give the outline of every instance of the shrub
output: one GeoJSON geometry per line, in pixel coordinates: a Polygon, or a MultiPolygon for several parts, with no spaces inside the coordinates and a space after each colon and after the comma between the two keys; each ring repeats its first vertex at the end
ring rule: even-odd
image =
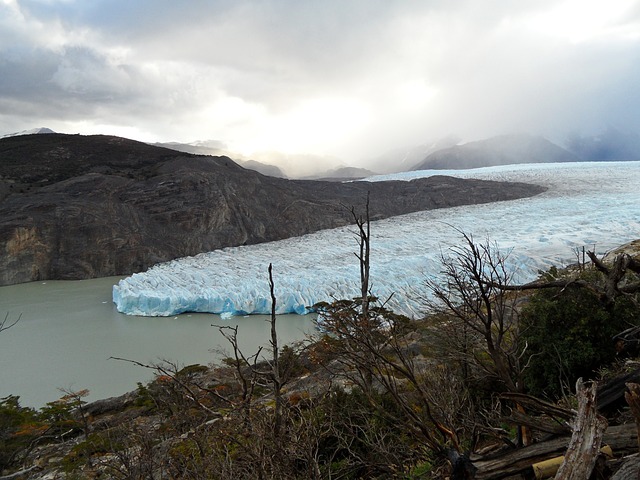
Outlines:
{"type": "Polygon", "coordinates": [[[0,399],[0,472],[14,465],[19,461],[18,457],[20,453],[26,450],[33,440],[41,435],[46,427],[37,421],[35,410],[20,405],[18,396],[11,395],[0,399]]]}
{"type": "MultiPolygon", "coordinates": [[[[545,395],[551,398],[558,398],[566,387],[573,387],[577,379],[581,377],[585,379],[593,378],[600,367],[608,364],[614,360],[616,355],[612,337],[640,320],[640,311],[628,297],[618,297],[613,304],[603,304],[597,294],[586,288],[568,287],[563,289],[558,288],[539,290],[531,296],[530,301],[523,309],[521,319],[522,334],[532,357],[524,376],[525,383],[529,392],[535,395],[545,395]]],[[[581,277],[591,282],[598,282],[599,278],[596,272],[592,270],[581,273],[581,277]]],[[[551,270],[548,277],[559,275],[557,271],[551,270]]]]}

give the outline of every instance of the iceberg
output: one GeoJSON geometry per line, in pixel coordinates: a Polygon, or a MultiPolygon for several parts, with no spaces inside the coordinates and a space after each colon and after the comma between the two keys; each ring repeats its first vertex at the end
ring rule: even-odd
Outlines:
{"type": "MultiPolygon", "coordinates": [[[[509,266],[516,282],[532,281],[542,269],[577,262],[576,251],[584,246],[601,254],[620,244],[640,237],[640,162],[575,163],[515,165],[466,170],[407,172],[393,175],[370,177],[367,181],[403,180],[432,175],[446,175],[468,178],[535,183],[548,187],[547,192],[531,198],[418,212],[373,222],[371,226],[371,292],[382,300],[390,299],[389,306],[398,312],[414,317],[421,315],[426,294],[425,279],[439,276],[441,255],[447,255],[450,247],[461,244],[461,230],[480,241],[488,239],[509,255],[509,266]]],[[[121,313],[146,316],[170,316],[185,312],[206,312],[228,315],[270,314],[271,308],[267,265],[273,264],[277,313],[307,314],[316,302],[359,296],[359,267],[355,253],[358,249],[355,227],[343,227],[289,239],[257,245],[227,248],[156,265],[147,271],[123,279],[113,287],[113,301],[121,313]]]]}

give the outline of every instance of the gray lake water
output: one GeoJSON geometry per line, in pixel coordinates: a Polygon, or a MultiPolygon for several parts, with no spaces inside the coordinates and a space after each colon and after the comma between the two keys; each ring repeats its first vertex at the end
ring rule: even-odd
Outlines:
{"type": "MultiPolygon", "coordinates": [[[[227,344],[214,325],[239,326],[240,347],[247,353],[254,353],[259,346],[267,346],[270,334],[269,316],[236,317],[226,321],[212,314],[185,314],[174,317],[135,317],[118,313],[111,299],[112,287],[121,277],[76,281],[50,281],[0,287],[0,315],[3,320],[7,312],[10,319],[21,318],[15,326],[0,333],[0,398],[10,394],[20,395],[21,405],[39,407],[64,395],[58,389],[90,389],[89,401],[121,394],[136,388],[137,382],[145,382],[153,378],[153,371],[126,362],[115,360],[109,357],[121,357],[145,363],[157,362],[163,359],[183,365],[198,363],[206,365],[220,358],[219,347],[227,348],[227,344]]],[[[290,343],[301,339],[313,330],[313,316],[283,315],[276,318],[280,344],[290,343]]]]}

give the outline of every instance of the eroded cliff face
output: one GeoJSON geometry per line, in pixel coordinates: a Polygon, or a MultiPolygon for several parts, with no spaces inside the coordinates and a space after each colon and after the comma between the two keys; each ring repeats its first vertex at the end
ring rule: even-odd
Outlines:
{"type": "Polygon", "coordinates": [[[269,177],[242,168],[226,157],[198,157],[115,137],[48,134],[6,138],[0,141],[0,285],[48,279],[76,279],[129,274],[147,269],[155,263],[224,247],[271,241],[344,225],[353,220],[346,206],[362,205],[370,192],[372,217],[376,219],[427,209],[511,199],[537,194],[544,189],[533,185],[461,180],[448,177],[436,177],[408,182],[367,183],[357,182],[346,184],[310,181],[295,181],[269,177]]]}
{"type": "Polygon", "coordinates": [[[5,285],[9,284],[25,282],[40,279],[42,269],[46,269],[50,255],[50,248],[43,240],[40,234],[36,228],[32,227],[17,227],[10,231],[9,237],[5,245],[5,253],[2,257],[3,262],[0,264],[1,272],[0,282],[5,285]]]}

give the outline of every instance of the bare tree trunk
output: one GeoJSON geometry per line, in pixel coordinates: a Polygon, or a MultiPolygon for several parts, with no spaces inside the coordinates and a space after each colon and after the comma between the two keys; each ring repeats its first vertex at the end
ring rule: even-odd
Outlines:
{"type": "Polygon", "coordinates": [[[573,424],[573,433],[565,455],[565,458],[556,475],[554,480],[583,480],[589,478],[595,465],[599,452],[604,432],[608,425],[606,419],[597,413],[596,395],[597,383],[593,383],[587,388],[583,383],[581,378],[576,383],[576,390],[579,403],[578,412],[573,424]]]}
{"type": "Polygon", "coordinates": [[[369,307],[369,287],[370,265],[370,214],[369,210],[370,196],[368,191],[365,209],[365,214],[364,218],[357,214],[354,207],[351,208],[351,213],[358,228],[359,254],[355,254],[359,260],[361,287],[362,313],[363,318],[367,318],[369,307]]]}
{"type": "MultiPolygon", "coordinates": [[[[365,324],[369,322],[370,294],[369,275],[370,277],[370,213],[369,209],[370,201],[370,195],[368,191],[365,207],[365,213],[364,217],[358,215],[355,210],[355,206],[351,208],[351,213],[358,228],[359,254],[355,254],[359,261],[361,298],[361,321],[365,324]]],[[[370,393],[372,388],[373,380],[373,376],[370,369],[365,369],[360,372],[362,377],[364,390],[370,393]]]]}
{"type": "Polygon", "coordinates": [[[271,315],[271,344],[272,352],[271,375],[275,403],[274,420],[274,425],[273,430],[275,439],[279,437],[281,432],[283,403],[282,394],[282,381],[279,363],[279,351],[276,327],[276,299],[274,289],[274,284],[272,272],[272,264],[269,264],[268,270],[269,276],[270,293],[272,302],[271,315]]]}

